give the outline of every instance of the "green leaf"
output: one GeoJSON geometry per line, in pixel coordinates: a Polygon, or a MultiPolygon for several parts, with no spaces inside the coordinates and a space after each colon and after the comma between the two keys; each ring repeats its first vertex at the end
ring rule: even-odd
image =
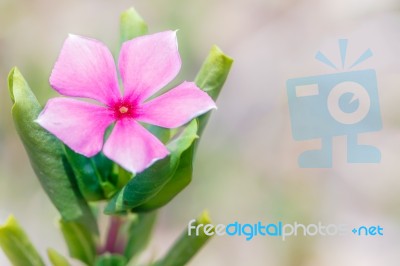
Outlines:
{"type": "Polygon", "coordinates": [[[69,253],[72,258],[75,258],[89,265],[93,265],[95,258],[96,254],[96,250],[95,241],[93,236],[87,228],[80,223],[77,222],[60,220],[59,224],[66,243],[68,247],[69,253]]]}
{"type": "Polygon", "coordinates": [[[76,177],[79,188],[83,195],[87,201],[97,201],[109,198],[117,191],[116,182],[117,178],[113,177],[113,163],[101,153],[91,158],[81,155],[76,153],[66,146],[65,147],[65,153],[76,177]]]}
{"type": "Polygon", "coordinates": [[[133,174],[122,167],[118,165],[117,164],[118,172],[118,178],[117,187],[118,189],[122,189],[134,176],[134,174],[133,174]]]}
{"type": "Polygon", "coordinates": [[[43,266],[45,265],[42,259],[24,231],[20,226],[12,214],[8,218],[5,224],[0,227],[0,246],[13,265],[18,266],[43,266]]]}
{"type": "MultiPolygon", "coordinates": [[[[208,56],[200,70],[195,80],[196,84],[216,101],[220,93],[227,78],[233,62],[231,58],[225,55],[217,46],[213,46],[208,56]]],[[[192,145],[192,146],[183,153],[180,159],[179,165],[174,175],[158,194],[149,201],[135,209],[136,211],[151,210],[161,207],[168,203],[170,201],[190,183],[192,179],[193,163],[196,147],[199,141],[197,140],[192,145]]],[[[201,136],[212,112],[209,112],[197,118],[199,127],[196,135],[201,136]]]]}
{"type": "MultiPolygon", "coordinates": [[[[216,101],[219,95],[228,76],[233,63],[233,59],[223,53],[221,49],[214,45],[211,50],[208,56],[204,62],[200,70],[195,79],[196,85],[204,91],[215,101],[216,101]]],[[[201,136],[211,114],[211,111],[198,118],[199,124],[199,128],[198,135],[201,136]]]]}
{"type": "Polygon", "coordinates": [[[100,257],[96,260],[95,266],[123,266],[127,265],[127,259],[121,255],[107,254],[100,257]]]}
{"type": "Polygon", "coordinates": [[[128,239],[124,252],[125,257],[131,260],[131,262],[146,248],[150,241],[151,236],[155,222],[157,217],[156,212],[150,212],[148,213],[143,213],[137,214],[134,219],[129,226],[127,231],[128,239]]]}
{"type": "Polygon", "coordinates": [[[41,127],[35,121],[42,109],[31,89],[17,68],[13,68],[9,74],[8,81],[10,95],[13,102],[12,113],[13,118],[16,129],[23,143],[30,160],[33,169],[39,179],[42,186],[52,202],[65,220],[79,220],[90,225],[95,231],[96,225],[89,207],[83,198],[77,186],[76,181],[71,168],[67,161],[64,153],[63,144],[54,136],[49,133],[41,127]]]}
{"type": "Polygon", "coordinates": [[[165,185],[159,193],[148,201],[141,205],[132,210],[138,212],[149,211],[154,210],[163,206],[173,199],[173,198],[189,184],[192,178],[193,164],[193,158],[194,146],[193,144],[184,152],[183,152],[179,162],[178,167],[168,183],[165,185]]]}
{"type": "MultiPolygon", "coordinates": [[[[203,230],[199,230],[199,234],[200,235],[196,236],[193,231],[190,236],[188,233],[188,229],[185,229],[182,233],[180,237],[174,244],[167,253],[165,257],[155,263],[154,266],[183,266],[187,264],[197,253],[206,243],[212,236],[206,235],[203,230]]],[[[201,224],[206,225],[211,223],[208,213],[205,210],[201,215],[193,224],[195,226],[201,224]]],[[[215,232],[213,227],[209,232],[215,232]]]]}
{"type": "Polygon", "coordinates": [[[142,18],[133,7],[132,7],[122,13],[120,17],[120,35],[121,43],[132,39],[139,36],[147,34],[148,30],[148,26],[142,18]]]}
{"type": "Polygon", "coordinates": [[[112,198],[106,207],[105,212],[107,214],[114,214],[123,212],[143,204],[157,194],[170,179],[177,168],[182,153],[190,147],[193,142],[197,137],[197,122],[194,120],[186,127],[169,143],[166,145],[171,154],[163,159],[156,162],[151,166],[131,179],[125,187],[115,195],[112,198]]]}
{"type": "Polygon", "coordinates": [[[47,251],[48,256],[53,266],[70,266],[69,262],[68,261],[65,257],[60,254],[55,250],[51,248],[50,247],[47,251]]]}
{"type": "Polygon", "coordinates": [[[147,124],[146,124],[143,126],[159,139],[162,143],[166,144],[170,140],[174,133],[174,129],[164,128],[153,125],[147,124]]]}

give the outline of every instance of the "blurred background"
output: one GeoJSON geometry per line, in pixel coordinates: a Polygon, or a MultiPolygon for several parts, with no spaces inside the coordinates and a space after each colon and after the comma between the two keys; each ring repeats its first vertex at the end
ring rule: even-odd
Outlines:
{"type": "MultiPolygon", "coordinates": [[[[23,226],[42,254],[50,246],[67,253],[61,234],[56,227],[57,213],[45,195],[31,169],[26,155],[12,123],[10,111],[11,106],[6,83],[8,71],[17,65],[42,103],[55,94],[48,85],[49,75],[68,32],[102,40],[114,53],[118,50],[119,32],[119,13],[133,5],[149,24],[150,32],[180,28],[178,35],[183,67],[178,80],[192,80],[212,45],[217,44],[226,53],[235,59],[234,67],[218,102],[219,109],[214,113],[202,140],[196,162],[194,179],[190,186],[161,211],[154,237],[147,255],[152,258],[162,255],[192,219],[196,217],[205,209],[209,210],[214,224],[238,221],[244,223],[268,222],[305,223],[346,224],[350,226],[379,225],[384,226],[384,237],[358,237],[351,235],[332,237],[297,237],[282,241],[276,238],[257,237],[247,242],[244,237],[216,237],[191,261],[192,266],[246,265],[263,266],[397,266],[400,259],[400,166],[400,3],[394,0],[208,0],[197,1],[171,0],[132,1],[124,0],[77,0],[63,1],[41,0],[0,0],[0,223],[12,212],[23,226]],[[285,81],[290,78],[332,73],[336,71],[315,60],[315,53],[320,49],[335,63],[340,62],[337,43],[338,38],[349,38],[348,60],[354,59],[370,47],[375,56],[356,67],[360,69],[374,68],[377,72],[383,127],[382,131],[360,135],[361,141],[378,147],[382,153],[381,164],[346,164],[346,140],[343,136],[334,139],[334,163],[331,169],[300,169],[297,164],[298,155],[303,151],[319,145],[317,141],[297,142],[292,139],[285,81]]],[[[0,265],[9,265],[6,259],[0,251],[0,265]]]]}

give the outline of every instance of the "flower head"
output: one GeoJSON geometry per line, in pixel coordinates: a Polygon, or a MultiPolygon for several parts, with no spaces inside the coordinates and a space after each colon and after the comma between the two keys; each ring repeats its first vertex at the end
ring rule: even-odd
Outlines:
{"type": "Polygon", "coordinates": [[[185,82],[158,97],[149,100],[149,98],[170,82],[179,72],[181,63],[175,31],[168,31],[139,37],[123,43],[118,62],[118,67],[124,89],[122,94],[119,88],[117,73],[112,55],[106,46],[100,42],[92,39],[71,35],[66,40],[50,77],[50,84],[56,91],[65,96],[95,99],[98,104],[70,98],[58,97],[49,100],[37,120],[39,124],[57,137],[74,151],[88,157],[93,156],[102,150],[105,155],[131,172],[140,172],[156,161],[170,154],[164,144],[142,126],[141,122],[167,128],[173,128],[181,126],[197,116],[215,108],[215,104],[212,99],[192,82],[185,82]],[[103,145],[105,132],[108,127],[115,123],[113,130],[103,145]]]}

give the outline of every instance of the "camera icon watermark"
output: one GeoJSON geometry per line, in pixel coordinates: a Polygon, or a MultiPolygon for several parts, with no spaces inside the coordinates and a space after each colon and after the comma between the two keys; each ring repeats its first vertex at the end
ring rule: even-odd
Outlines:
{"type": "MultiPolygon", "coordinates": [[[[291,123],[293,138],[298,141],[316,139],[321,139],[321,149],[304,151],[299,157],[299,166],[303,168],[327,168],[332,167],[332,139],[336,136],[347,136],[347,163],[379,163],[381,159],[381,153],[376,147],[368,145],[362,145],[357,142],[357,134],[378,131],[382,128],[376,73],[373,69],[353,71],[350,69],[372,56],[372,52],[368,49],[350,66],[348,71],[330,74],[290,79],[287,82],[287,90],[291,123]]],[[[347,45],[347,40],[339,40],[339,44],[343,69],[345,64],[347,45]]],[[[336,69],[338,68],[326,57],[318,51],[316,59],[336,69]]]]}

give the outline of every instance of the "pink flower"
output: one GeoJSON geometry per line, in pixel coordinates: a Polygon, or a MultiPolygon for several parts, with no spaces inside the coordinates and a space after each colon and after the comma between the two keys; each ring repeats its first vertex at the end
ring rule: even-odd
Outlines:
{"type": "Polygon", "coordinates": [[[74,151],[88,157],[94,156],[103,149],[105,155],[128,170],[136,173],[142,171],[154,162],[167,156],[169,152],[164,144],[142,126],[139,122],[151,124],[167,128],[173,128],[181,126],[195,117],[216,107],[212,99],[192,82],[184,82],[175,88],[154,99],[148,99],[170,82],[179,72],[181,63],[175,31],[167,31],[133,39],[123,43],[119,57],[118,65],[124,89],[123,96],[119,89],[118,80],[113,58],[107,47],[99,41],[72,35],[67,38],[50,77],[50,83],[53,88],[62,95],[97,100],[98,104],[69,98],[59,97],[50,99],[37,120],[39,124],[57,137],[74,151]],[[105,131],[112,123],[116,124],[103,147],[105,131]]]}

